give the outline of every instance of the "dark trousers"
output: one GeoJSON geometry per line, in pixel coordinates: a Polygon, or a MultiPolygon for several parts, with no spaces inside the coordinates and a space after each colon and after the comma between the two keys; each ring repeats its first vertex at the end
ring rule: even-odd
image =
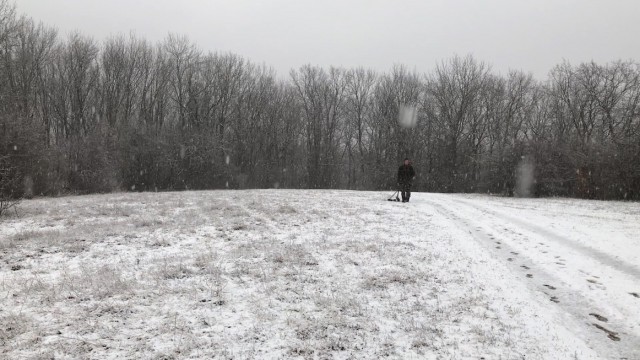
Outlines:
{"type": "Polygon", "coordinates": [[[402,199],[404,201],[409,201],[409,199],[411,195],[411,191],[412,183],[408,181],[409,182],[404,182],[400,183],[400,187],[402,199]]]}

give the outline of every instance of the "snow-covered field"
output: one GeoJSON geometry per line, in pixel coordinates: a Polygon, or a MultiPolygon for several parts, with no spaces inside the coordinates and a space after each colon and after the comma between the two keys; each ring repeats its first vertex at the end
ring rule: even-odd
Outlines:
{"type": "Polygon", "coordinates": [[[95,359],[247,358],[556,359],[640,359],[640,203],[602,202],[560,199],[515,199],[470,195],[414,194],[410,204],[386,202],[387,193],[364,192],[260,190],[163,193],[135,193],[28,200],[22,203],[19,214],[0,221],[0,358],[95,359]]]}

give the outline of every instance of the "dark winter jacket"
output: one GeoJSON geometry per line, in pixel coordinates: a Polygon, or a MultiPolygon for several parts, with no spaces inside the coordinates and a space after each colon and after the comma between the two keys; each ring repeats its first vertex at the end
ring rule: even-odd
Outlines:
{"type": "Polygon", "coordinates": [[[407,183],[411,183],[416,174],[412,166],[410,165],[404,165],[404,164],[399,168],[397,178],[398,176],[398,183],[404,184],[407,183]]]}

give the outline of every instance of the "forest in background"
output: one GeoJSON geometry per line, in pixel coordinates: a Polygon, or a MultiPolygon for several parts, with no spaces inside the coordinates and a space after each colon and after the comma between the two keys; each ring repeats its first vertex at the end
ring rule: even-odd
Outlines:
{"type": "Polygon", "coordinates": [[[558,64],[542,82],[522,70],[500,74],[472,56],[456,56],[438,63],[430,73],[421,74],[399,65],[383,73],[361,68],[351,69],[305,65],[284,76],[235,54],[204,52],[183,36],[171,35],[156,45],[134,35],[113,37],[100,43],[77,32],[63,37],[55,29],[18,14],[9,1],[0,0],[0,196],[13,198],[132,190],[145,191],[233,188],[289,188],[385,190],[395,187],[395,173],[403,158],[410,156],[418,172],[413,190],[439,192],[476,192],[513,195],[523,167],[534,174],[533,196],[566,196],[583,198],[640,200],[640,65],[632,60],[607,63],[558,64]],[[397,118],[402,106],[417,107],[417,127],[402,127],[397,118]]]}

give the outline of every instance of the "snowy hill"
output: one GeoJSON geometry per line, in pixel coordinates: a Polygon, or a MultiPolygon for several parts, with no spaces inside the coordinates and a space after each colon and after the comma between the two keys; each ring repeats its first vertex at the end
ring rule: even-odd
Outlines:
{"type": "Polygon", "coordinates": [[[640,359],[640,203],[602,202],[559,199],[513,199],[471,195],[414,194],[409,204],[385,201],[389,194],[375,192],[259,190],[99,195],[23,201],[19,215],[0,221],[0,358],[308,358],[595,359],[640,359]]]}

